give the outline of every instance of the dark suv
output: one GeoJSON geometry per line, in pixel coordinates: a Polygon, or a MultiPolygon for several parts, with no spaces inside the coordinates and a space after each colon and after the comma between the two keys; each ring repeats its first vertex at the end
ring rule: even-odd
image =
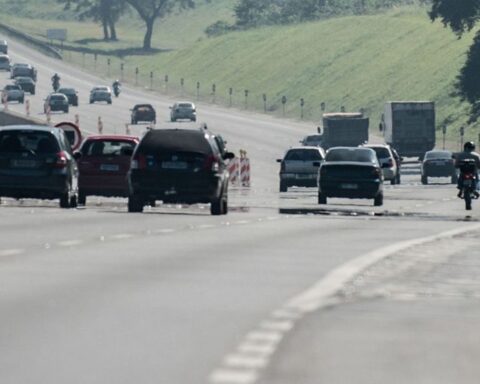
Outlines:
{"type": "Polygon", "coordinates": [[[150,130],[141,140],[134,152],[128,177],[129,183],[129,193],[128,208],[129,212],[142,212],[144,206],[158,200],[168,203],[184,203],[188,204],[203,203],[211,203],[211,215],[217,215],[226,214],[228,210],[228,191],[229,175],[224,160],[233,158],[234,154],[219,148],[216,137],[203,128],[201,129],[164,129],[150,130]]]}
{"type": "Polygon", "coordinates": [[[156,112],[152,105],[148,104],[136,104],[131,111],[131,124],[136,124],[141,121],[142,122],[150,122],[154,124],[156,123],[156,112]]]}
{"type": "Polygon", "coordinates": [[[60,199],[60,207],[64,208],[75,207],[77,203],[78,177],[78,169],[72,153],[70,145],[62,129],[51,127],[21,125],[17,126],[7,126],[0,129],[0,197],[25,198],[60,199]]]}

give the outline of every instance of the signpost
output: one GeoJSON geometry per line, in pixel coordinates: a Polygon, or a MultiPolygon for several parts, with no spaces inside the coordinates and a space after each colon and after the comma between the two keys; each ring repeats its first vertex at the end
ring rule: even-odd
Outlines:
{"type": "Polygon", "coordinates": [[[82,137],[81,132],[79,128],[76,124],[69,122],[61,122],[57,124],[56,123],[55,127],[63,129],[71,145],[73,151],[77,150],[80,146],[82,141],[82,137]]]}

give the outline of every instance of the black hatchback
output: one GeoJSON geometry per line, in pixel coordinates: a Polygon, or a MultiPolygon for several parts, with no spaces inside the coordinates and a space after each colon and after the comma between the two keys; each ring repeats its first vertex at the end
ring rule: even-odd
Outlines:
{"type": "Polygon", "coordinates": [[[152,105],[148,104],[136,104],[131,111],[131,124],[136,124],[139,122],[150,122],[154,124],[156,123],[156,112],[152,105]]]}
{"type": "Polygon", "coordinates": [[[150,130],[141,140],[134,152],[128,177],[129,181],[129,193],[128,208],[129,212],[142,212],[144,206],[158,200],[168,203],[184,203],[188,204],[205,203],[211,203],[211,215],[227,214],[228,210],[228,191],[229,175],[225,161],[234,157],[234,153],[224,152],[220,149],[214,135],[203,129],[162,129],[150,130]]]}
{"type": "Polygon", "coordinates": [[[0,197],[54,199],[60,199],[60,207],[65,208],[75,207],[77,203],[78,177],[78,169],[72,153],[70,145],[62,129],[44,126],[18,125],[20,126],[8,126],[0,128],[0,197]]]}

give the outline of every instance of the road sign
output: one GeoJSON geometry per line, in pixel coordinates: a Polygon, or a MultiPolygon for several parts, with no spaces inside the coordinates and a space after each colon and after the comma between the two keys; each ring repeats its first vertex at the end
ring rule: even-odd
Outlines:
{"type": "Polygon", "coordinates": [[[72,150],[77,150],[80,146],[82,139],[82,137],[81,132],[79,128],[76,124],[69,122],[62,122],[57,124],[56,123],[55,127],[63,129],[65,132],[66,136],[71,144],[72,148],[72,150]]]}

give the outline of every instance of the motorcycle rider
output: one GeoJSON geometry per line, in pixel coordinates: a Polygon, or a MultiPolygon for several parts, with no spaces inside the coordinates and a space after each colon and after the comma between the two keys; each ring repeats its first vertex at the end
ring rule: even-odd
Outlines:
{"type": "Polygon", "coordinates": [[[112,86],[114,90],[115,94],[117,94],[118,96],[120,88],[121,84],[119,80],[117,79],[113,82],[112,86]]]}
{"type": "MultiPolygon", "coordinates": [[[[475,143],[471,141],[464,143],[464,148],[463,152],[458,153],[455,157],[455,167],[460,169],[460,164],[462,161],[467,159],[474,160],[476,165],[476,173],[477,171],[476,181],[478,185],[478,171],[480,168],[480,155],[475,152],[475,143]]],[[[463,181],[460,176],[458,179],[457,187],[459,190],[457,196],[462,199],[463,185],[463,181]]],[[[475,189],[475,194],[478,199],[479,193],[475,189]]]]}
{"type": "Polygon", "coordinates": [[[57,74],[59,73],[55,73],[52,77],[51,79],[54,90],[56,88],[58,88],[60,81],[60,76],[57,74]]]}

